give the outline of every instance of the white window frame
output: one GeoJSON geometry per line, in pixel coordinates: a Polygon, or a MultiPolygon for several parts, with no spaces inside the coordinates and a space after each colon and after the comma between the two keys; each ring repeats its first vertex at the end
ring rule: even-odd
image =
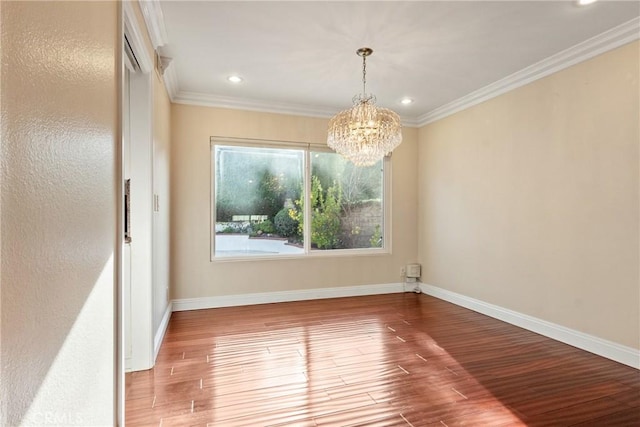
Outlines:
{"type": "Polygon", "coordinates": [[[392,254],[392,212],[391,171],[392,165],[391,156],[386,156],[383,161],[383,248],[363,248],[316,250],[311,250],[311,211],[308,207],[311,188],[311,152],[335,152],[323,144],[278,141],[258,139],[212,136],[210,142],[210,262],[224,262],[289,259],[302,259],[312,257],[332,257],[386,255],[392,254]],[[229,256],[215,256],[215,234],[216,217],[215,182],[216,172],[215,149],[217,145],[226,146],[236,146],[252,148],[268,148],[304,150],[303,169],[305,209],[304,214],[304,251],[299,254],[255,255],[229,256]]]}

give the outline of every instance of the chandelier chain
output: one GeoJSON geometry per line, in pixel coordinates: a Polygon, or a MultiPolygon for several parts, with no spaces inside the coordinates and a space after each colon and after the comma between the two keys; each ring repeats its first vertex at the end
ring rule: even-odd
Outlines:
{"type": "Polygon", "coordinates": [[[362,56],[363,60],[363,77],[362,79],[363,83],[363,96],[366,96],[366,55],[364,55],[362,56]]]}

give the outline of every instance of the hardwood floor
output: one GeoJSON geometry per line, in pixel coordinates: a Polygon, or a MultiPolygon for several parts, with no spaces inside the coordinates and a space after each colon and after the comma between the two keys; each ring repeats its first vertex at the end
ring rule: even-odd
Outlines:
{"type": "Polygon", "coordinates": [[[126,426],[340,426],[397,427],[448,426],[640,426],[640,371],[628,367],[426,295],[408,293],[180,312],[174,312],[154,369],[126,375],[126,426]]]}

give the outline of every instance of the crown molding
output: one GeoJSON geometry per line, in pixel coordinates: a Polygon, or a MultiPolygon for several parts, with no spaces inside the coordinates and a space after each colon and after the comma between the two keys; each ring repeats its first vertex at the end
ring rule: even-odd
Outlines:
{"type": "Polygon", "coordinates": [[[308,105],[287,103],[281,103],[270,101],[253,100],[249,99],[233,97],[213,95],[196,92],[180,91],[177,94],[173,102],[180,104],[194,105],[212,107],[245,110],[272,113],[296,115],[323,118],[330,118],[336,113],[336,109],[320,107],[313,107],[308,105]]]}
{"type": "MultiPolygon", "coordinates": [[[[326,107],[315,107],[301,104],[283,103],[279,103],[271,101],[264,101],[241,98],[205,94],[197,92],[179,91],[171,98],[172,102],[180,104],[251,111],[280,114],[284,114],[327,119],[333,117],[339,110],[334,108],[326,107]]],[[[418,123],[416,118],[410,117],[401,117],[402,125],[406,127],[417,127],[418,123]]]]}
{"type": "Polygon", "coordinates": [[[636,40],[640,39],[640,16],[629,21],[536,63],[482,88],[472,92],[456,100],[439,107],[417,118],[417,126],[423,126],[473,106],[571,66],[636,40]]]}
{"type": "Polygon", "coordinates": [[[410,117],[402,117],[401,115],[401,123],[403,127],[413,128],[417,128],[419,127],[419,123],[417,119],[418,118],[410,117]]]}
{"type": "Polygon", "coordinates": [[[159,0],[143,0],[139,2],[151,41],[155,50],[167,44],[168,40],[166,32],[163,14],[159,0]]]}
{"type": "Polygon", "coordinates": [[[163,81],[168,95],[171,102],[175,102],[177,96],[178,90],[178,79],[174,64],[170,63],[163,75],[163,81]]]}

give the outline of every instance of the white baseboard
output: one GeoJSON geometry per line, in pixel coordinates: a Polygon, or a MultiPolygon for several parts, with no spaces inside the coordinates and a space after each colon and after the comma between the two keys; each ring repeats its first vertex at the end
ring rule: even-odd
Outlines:
{"type": "Polygon", "coordinates": [[[168,304],[158,329],[156,332],[154,339],[154,365],[157,357],[163,340],[166,332],[173,308],[172,309],[173,303],[170,301],[168,304]]]}
{"type": "Polygon", "coordinates": [[[404,287],[402,283],[366,285],[344,287],[322,288],[315,289],[260,293],[198,298],[182,299],[173,300],[173,311],[182,311],[237,306],[272,303],[296,301],[332,298],[397,293],[404,293],[404,287]]]}
{"type": "Polygon", "coordinates": [[[635,349],[606,340],[559,325],[475,299],[428,284],[421,283],[421,288],[424,293],[500,320],[584,350],[635,368],[640,370],[640,351],[635,349]]]}

